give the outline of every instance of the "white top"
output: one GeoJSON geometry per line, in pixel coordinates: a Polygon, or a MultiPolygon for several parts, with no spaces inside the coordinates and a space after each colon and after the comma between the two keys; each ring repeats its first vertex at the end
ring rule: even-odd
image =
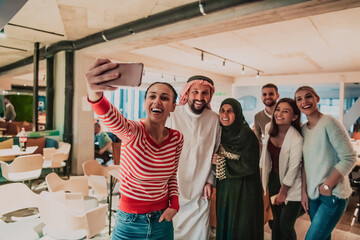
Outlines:
{"type": "Polygon", "coordinates": [[[319,194],[318,186],[324,182],[334,168],[338,170],[343,177],[332,190],[332,195],[344,199],[349,197],[352,193],[352,189],[350,185],[348,175],[355,165],[356,159],[356,155],[344,126],[338,121],[330,115],[322,115],[320,119],[312,129],[308,129],[307,124],[302,125],[302,132],[304,139],[303,152],[307,184],[307,191],[310,199],[314,199],[318,198],[319,194]]]}
{"type": "Polygon", "coordinates": [[[211,161],[213,153],[215,153],[220,143],[221,130],[217,114],[209,109],[205,109],[202,114],[198,115],[192,112],[188,104],[177,106],[175,110],[168,119],[166,125],[181,132],[184,136],[184,140],[183,149],[180,157],[178,169],[178,181],[180,210],[177,214],[174,219],[175,239],[199,240],[208,239],[209,215],[209,202],[205,201],[201,198],[203,194],[203,188],[206,182],[213,184],[215,180],[214,176],[211,172],[211,161]]]}
{"type": "MultiPolygon", "coordinates": [[[[287,194],[286,202],[291,201],[301,201],[301,172],[302,150],[303,139],[299,132],[292,126],[290,126],[286,134],[280,151],[279,158],[279,173],[280,183],[290,187],[287,194]]],[[[268,184],[269,177],[272,167],[271,156],[267,149],[268,143],[270,136],[268,133],[268,129],[271,123],[266,125],[266,131],[264,149],[263,147],[260,162],[260,168],[262,168],[262,182],[264,193],[266,193],[268,184]]]]}

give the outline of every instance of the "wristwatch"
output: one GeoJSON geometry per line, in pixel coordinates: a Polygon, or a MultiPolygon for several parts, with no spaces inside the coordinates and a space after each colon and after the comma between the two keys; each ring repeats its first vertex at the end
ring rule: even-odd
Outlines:
{"type": "Polygon", "coordinates": [[[323,184],[323,186],[326,191],[330,190],[330,188],[327,184],[323,184]]]}

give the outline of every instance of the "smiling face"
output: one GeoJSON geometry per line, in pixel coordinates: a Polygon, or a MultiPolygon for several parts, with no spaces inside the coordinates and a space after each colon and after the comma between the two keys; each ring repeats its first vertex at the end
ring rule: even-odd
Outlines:
{"type": "Polygon", "coordinates": [[[188,97],[188,103],[192,111],[196,114],[201,114],[206,107],[209,102],[210,102],[211,98],[211,91],[210,86],[204,85],[205,84],[196,83],[191,86],[189,90],[188,97]]]}
{"type": "Polygon", "coordinates": [[[233,109],[231,105],[227,104],[223,104],[225,105],[221,106],[219,113],[219,119],[222,125],[224,126],[228,126],[232,125],[235,120],[235,114],[233,109]]]}
{"type": "Polygon", "coordinates": [[[282,103],[279,103],[274,112],[274,118],[277,125],[282,126],[286,125],[290,126],[292,122],[296,120],[298,117],[298,115],[295,115],[293,110],[289,103],[285,102],[280,102],[282,103]]]}
{"type": "Polygon", "coordinates": [[[261,94],[261,98],[265,106],[270,107],[274,106],[275,105],[278,98],[279,98],[279,94],[277,92],[275,88],[269,88],[265,87],[267,88],[263,88],[261,94]]]}
{"type": "Polygon", "coordinates": [[[314,113],[319,111],[318,108],[319,97],[312,92],[313,91],[309,90],[303,89],[305,90],[300,90],[295,93],[295,97],[296,103],[301,112],[308,116],[314,113]]]}
{"type": "Polygon", "coordinates": [[[159,83],[155,84],[148,89],[145,100],[145,107],[148,119],[156,122],[163,121],[165,122],[170,112],[174,112],[176,104],[172,102],[174,97],[173,91],[169,87],[164,84],[159,83]]]}

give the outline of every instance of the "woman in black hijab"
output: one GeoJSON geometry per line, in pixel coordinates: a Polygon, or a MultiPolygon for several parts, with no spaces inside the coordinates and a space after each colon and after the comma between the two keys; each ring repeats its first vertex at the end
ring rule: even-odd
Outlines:
{"type": "Polygon", "coordinates": [[[228,98],[223,101],[220,106],[219,117],[222,128],[221,144],[218,151],[214,156],[213,163],[216,163],[216,206],[217,222],[216,239],[221,240],[243,239],[262,240],[264,235],[263,218],[263,205],[262,190],[259,169],[259,147],[257,139],[255,135],[249,127],[243,116],[241,105],[236,99],[228,98]]]}

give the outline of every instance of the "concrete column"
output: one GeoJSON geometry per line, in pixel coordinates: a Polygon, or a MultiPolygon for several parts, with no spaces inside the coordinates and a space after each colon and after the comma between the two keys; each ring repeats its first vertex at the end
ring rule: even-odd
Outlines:
{"type": "Polygon", "coordinates": [[[79,175],[83,174],[82,166],[83,162],[90,159],[94,159],[94,113],[90,105],[87,100],[87,91],[86,86],[85,75],[87,71],[94,62],[96,60],[93,58],[87,57],[79,52],[75,52],[74,69],[74,89],[73,124],[72,169],[72,174],[79,175]]]}
{"type": "Polygon", "coordinates": [[[64,132],[64,114],[65,92],[65,52],[60,52],[58,53],[57,53],[54,59],[54,125],[55,129],[60,131],[60,141],[62,141],[62,137],[64,132]]]}

